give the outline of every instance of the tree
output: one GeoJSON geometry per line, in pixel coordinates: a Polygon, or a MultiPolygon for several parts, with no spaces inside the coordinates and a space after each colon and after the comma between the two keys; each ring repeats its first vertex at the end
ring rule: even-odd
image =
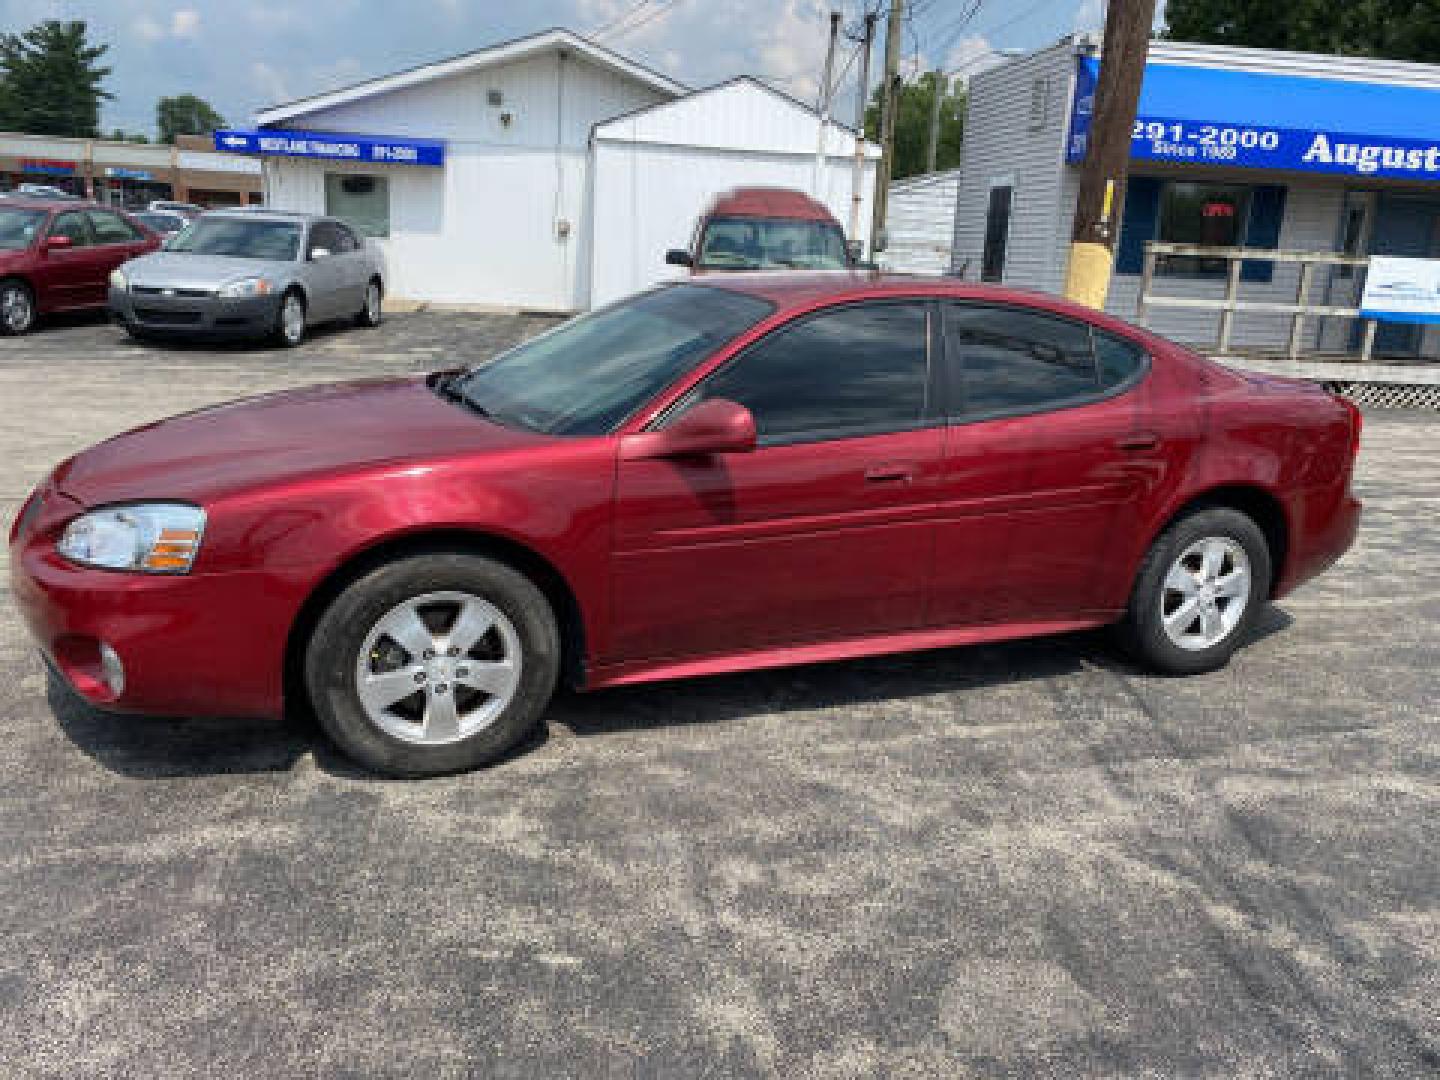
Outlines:
{"type": "Polygon", "coordinates": [[[1238,46],[1384,58],[1434,63],[1440,60],[1440,5],[1430,0],[1344,0],[1343,4],[1328,0],[1169,0],[1165,12],[1165,36],[1172,39],[1238,46]]]}
{"type": "Polygon", "coordinates": [[[112,69],[95,65],[109,46],[88,44],[86,22],[45,20],[20,35],[10,33],[0,34],[0,129],[58,136],[97,137],[100,101],[112,97],[101,85],[112,69]]]}
{"type": "MultiPolygon", "coordinates": [[[[896,116],[893,178],[897,180],[922,173],[926,170],[928,144],[932,107],[936,90],[935,72],[926,72],[918,80],[902,84],[899,99],[899,110],[896,116]]],[[[949,90],[942,99],[939,136],[936,160],[937,170],[953,168],[959,164],[963,131],[964,93],[949,90]]],[[[880,131],[879,92],[878,87],[866,112],[866,130],[872,139],[880,131]]]]}
{"type": "Polygon", "coordinates": [[[187,93],[176,96],[161,97],[156,106],[157,129],[160,143],[173,144],[177,135],[207,135],[217,129],[225,126],[225,120],[208,102],[192,94],[187,93]]]}
{"type": "Polygon", "coordinates": [[[149,142],[149,138],[146,134],[137,132],[127,132],[122,129],[117,128],[112,131],[110,138],[111,140],[117,142],[127,142],[141,144],[145,144],[149,142]]]}

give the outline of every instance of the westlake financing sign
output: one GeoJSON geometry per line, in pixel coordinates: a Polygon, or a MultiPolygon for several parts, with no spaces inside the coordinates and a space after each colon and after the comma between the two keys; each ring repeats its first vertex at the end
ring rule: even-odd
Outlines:
{"type": "MultiPolygon", "coordinates": [[[[1440,181],[1440,90],[1232,70],[1147,63],[1131,148],[1131,159],[1358,176],[1440,181]]],[[[1069,162],[1082,161],[1087,144],[1100,61],[1080,56],[1067,152],[1069,162]]]]}
{"type": "Polygon", "coordinates": [[[444,141],[333,133],[266,129],[254,130],[223,129],[213,133],[215,150],[224,152],[351,161],[376,164],[400,164],[438,167],[444,165],[444,141]]]}

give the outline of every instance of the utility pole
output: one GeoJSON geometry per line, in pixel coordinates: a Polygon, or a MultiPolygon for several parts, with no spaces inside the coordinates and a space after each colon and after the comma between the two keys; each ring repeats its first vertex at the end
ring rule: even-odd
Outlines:
{"type": "Polygon", "coordinates": [[[947,83],[945,73],[938,68],[933,71],[933,96],[929,130],[927,157],[927,173],[936,172],[938,143],[942,105],[947,83]]]}
{"type": "Polygon", "coordinates": [[[901,82],[899,67],[904,8],[904,0],[890,0],[881,101],[881,158],[877,169],[872,220],[871,241],[872,253],[883,249],[890,179],[893,171],[894,131],[901,82]]]}
{"type": "Polygon", "coordinates": [[[825,167],[827,129],[829,124],[831,102],[833,94],[832,79],[836,46],[840,28],[841,12],[833,9],[830,13],[828,45],[816,108],[819,117],[816,152],[812,182],[812,192],[817,200],[823,201],[823,183],[825,167]]]}
{"type": "Polygon", "coordinates": [[[1065,286],[1065,296],[1096,309],[1104,309],[1113,267],[1113,253],[1116,237],[1115,213],[1124,196],[1134,126],[1154,16],[1155,0],[1110,0],[1106,19],[1100,68],[1085,156],[1082,165],[1065,286]]]}
{"type": "Polygon", "coordinates": [[[857,87],[854,160],[852,175],[852,196],[848,238],[851,243],[858,242],[863,195],[863,184],[865,165],[866,112],[868,104],[870,59],[877,15],[875,11],[867,11],[864,18],[863,38],[860,44],[860,69],[857,87]]]}

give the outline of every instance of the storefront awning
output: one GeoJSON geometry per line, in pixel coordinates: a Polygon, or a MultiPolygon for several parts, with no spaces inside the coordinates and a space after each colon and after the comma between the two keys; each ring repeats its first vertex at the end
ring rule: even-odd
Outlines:
{"type": "Polygon", "coordinates": [[[370,164],[395,164],[438,167],[444,164],[445,143],[439,140],[273,129],[253,130],[225,129],[214,131],[214,148],[222,152],[351,161],[370,164]]]}
{"type": "MultiPolygon", "coordinates": [[[[1407,179],[1440,181],[1440,89],[1197,66],[1149,63],[1146,67],[1132,146],[1132,160],[1407,179]]],[[[1067,159],[1077,163],[1085,154],[1099,65],[1095,57],[1080,57],[1067,151],[1067,159]]]]}

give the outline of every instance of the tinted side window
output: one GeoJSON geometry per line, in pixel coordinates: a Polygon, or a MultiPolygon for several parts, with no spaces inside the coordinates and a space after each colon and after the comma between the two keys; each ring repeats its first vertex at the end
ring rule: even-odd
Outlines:
{"type": "Polygon", "coordinates": [[[338,240],[334,226],[327,222],[318,222],[313,224],[310,230],[307,248],[307,255],[312,253],[319,248],[323,248],[334,254],[338,252],[338,240]]]}
{"type": "Polygon", "coordinates": [[[1109,389],[1124,383],[1135,375],[1145,363],[1145,353],[1139,346],[1101,331],[1095,331],[1093,337],[1100,382],[1102,389],[1109,389]]]}
{"type": "Polygon", "coordinates": [[[130,224],[118,215],[107,211],[89,211],[88,215],[95,239],[96,244],[130,243],[140,240],[141,236],[130,224]]]}
{"type": "Polygon", "coordinates": [[[83,214],[77,211],[61,213],[55,217],[49,231],[49,236],[64,236],[70,239],[74,247],[88,246],[91,242],[90,231],[83,214]]]}
{"type": "Polygon", "coordinates": [[[761,444],[820,440],[914,428],[924,420],[928,379],[927,313],[923,304],[887,303],[850,307],[815,316],[772,334],[706,382],[700,391],[705,398],[727,398],[745,405],[754,415],[761,444]]]}
{"type": "Polygon", "coordinates": [[[945,305],[947,363],[960,373],[963,410],[968,416],[1034,410],[1095,394],[1100,389],[1087,325],[1010,307],[945,305]]]}
{"type": "Polygon", "coordinates": [[[358,239],[347,225],[337,222],[332,225],[337,241],[337,251],[348,253],[357,250],[360,246],[358,239]]]}

